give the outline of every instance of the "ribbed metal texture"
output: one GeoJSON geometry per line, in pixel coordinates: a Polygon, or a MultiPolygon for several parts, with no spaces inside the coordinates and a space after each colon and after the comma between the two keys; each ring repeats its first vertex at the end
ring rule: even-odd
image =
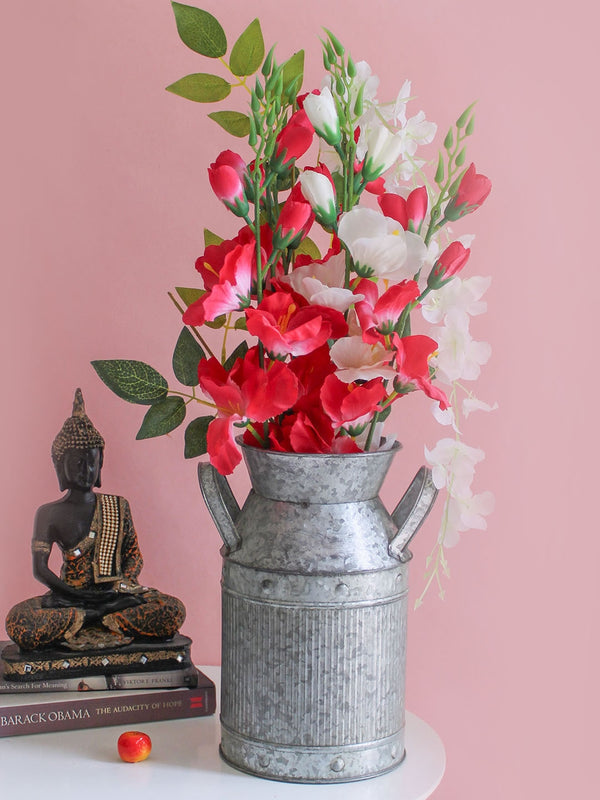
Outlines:
{"type": "Polygon", "coordinates": [[[397,733],[404,725],[404,688],[405,598],[370,606],[314,608],[255,602],[223,590],[223,677],[222,718],[225,725],[250,737],[275,743],[314,746],[348,745],[374,741],[397,733]]]}

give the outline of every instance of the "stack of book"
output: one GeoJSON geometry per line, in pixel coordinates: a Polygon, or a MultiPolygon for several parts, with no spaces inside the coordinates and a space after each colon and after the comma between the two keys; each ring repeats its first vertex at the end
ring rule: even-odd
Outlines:
{"type": "MultiPolygon", "coordinates": [[[[215,685],[210,678],[193,666],[180,669],[151,672],[88,675],[84,677],[65,677],[49,680],[24,681],[0,680],[0,737],[117,725],[131,725],[146,722],[210,715],[215,712],[216,702],[215,685]]],[[[0,655],[10,643],[0,641],[0,655]]]]}

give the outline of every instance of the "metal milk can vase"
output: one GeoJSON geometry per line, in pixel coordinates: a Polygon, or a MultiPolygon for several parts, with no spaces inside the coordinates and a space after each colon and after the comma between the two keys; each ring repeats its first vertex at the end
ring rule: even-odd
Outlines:
{"type": "Polygon", "coordinates": [[[242,446],[253,487],[241,510],[225,478],[207,463],[199,466],[200,483],[205,500],[223,539],[221,754],[234,767],[267,778],[294,782],[325,783],[357,780],[381,774],[399,765],[404,757],[404,701],[408,562],[411,556],[406,546],[427,514],[437,494],[428,469],[422,467],[391,516],[377,495],[399,445],[390,450],[355,454],[294,454],[242,446]]]}

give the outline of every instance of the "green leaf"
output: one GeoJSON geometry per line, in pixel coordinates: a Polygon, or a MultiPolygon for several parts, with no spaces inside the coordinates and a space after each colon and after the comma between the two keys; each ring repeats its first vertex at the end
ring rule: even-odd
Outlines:
{"type": "Polygon", "coordinates": [[[229,67],[233,74],[239,77],[252,75],[258,70],[262,63],[265,53],[264,42],[260,24],[258,19],[254,19],[240,36],[233,46],[230,56],[229,67]]]}
{"type": "Polygon", "coordinates": [[[214,233],[205,227],[203,232],[204,238],[204,242],[205,248],[212,245],[219,245],[224,241],[223,238],[214,233]]]}
{"type": "Polygon", "coordinates": [[[186,76],[166,87],[166,90],[184,98],[197,102],[217,102],[227,97],[231,91],[231,87],[229,83],[219,76],[203,73],[195,73],[186,76]]]}
{"type": "Polygon", "coordinates": [[[176,291],[183,302],[188,307],[201,298],[206,292],[202,289],[192,288],[176,287],[176,291]]]}
{"type": "Polygon", "coordinates": [[[129,402],[150,405],[161,402],[167,396],[168,386],[166,379],[153,368],[144,362],[132,360],[115,359],[113,360],[101,360],[91,361],[92,365],[101,379],[116,395],[129,402]]]}
{"type": "Polygon", "coordinates": [[[316,260],[321,260],[321,255],[317,246],[310,238],[306,237],[301,242],[296,250],[296,255],[308,255],[311,259],[316,260]]]}
{"type": "Polygon", "coordinates": [[[227,42],[225,32],[216,18],[206,11],[193,7],[174,2],[172,2],[178,33],[183,42],[196,53],[212,58],[218,58],[224,55],[227,49],[227,42]]]}
{"type": "Polygon", "coordinates": [[[174,373],[178,380],[185,386],[194,386],[198,385],[198,365],[201,360],[206,358],[204,351],[196,339],[187,327],[184,327],[180,334],[175,347],[172,364],[174,373]]]}
{"type": "Polygon", "coordinates": [[[377,417],[377,421],[380,422],[386,421],[392,411],[392,407],[390,403],[383,411],[378,412],[377,417]]]}
{"type": "Polygon", "coordinates": [[[216,111],[207,115],[218,124],[226,131],[234,136],[241,138],[247,137],[250,132],[250,121],[248,115],[235,111],[216,111]]]}
{"type": "Polygon", "coordinates": [[[207,430],[210,423],[214,418],[213,416],[204,416],[195,419],[187,426],[184,436],[185,441],[184,456],[186,459],[193,458],[206,454],[207,450],[207,430]]]}
{"type": "Polygon", "coordinates": [[[445,149],[449,151],[452,147],[454,142],[453,128],[450,128],[447,133],[443,143],[445,149]]]}
{"type": "Polygon", "coordinates": [[[475,116],[473,115],[469,121],[465,129],[465,134],[468,136],[472,135],[474,131],[475,123],[475,116]]]}
{"type": "Polygon", "coordinates": [[[296,89],[296,93],[299,91],[302,81],[304,70],[304,60],[305,54],[303,49],[293,54],[283,65],[283,90],[286,94],[293,82],[299,77],[301,78],[300,83],[296,89]]]}
{"type": "Polygon", "coordinates": [[[240,330],[247,331],[247,326],[245,317],[239,317],[235,322],[234,327],[236,330],[240,330]]]}
{"type": "Polygon", "coordinates": [[[232,370],[231,369],[238,358],[244,358],[248,350],[248,345],[246,341],[242,341],[235,349],[231,354],[226,360],[223,365],[226,371],[232,370]]]}
{"type": "Polygon", "coordinates": [[[456,157],[455,161],[455,165],[459,167],[463,165],[465,161],[466,155],[466,148],[463,147],[456,157]]]}
{"type": "Polygon", "coordinates": [[[212,321],[205,321],[203,324],[212,329],[219,329],[223,327],[226,323],[226,315],[220,315],[212,321]]]}
{"type": "Polygon", "coordinates": [[[145,416],[141,426],[136,436],[136,440],[151,438],[167,434],[179,426],[184,420],[186,413],[186,406],[183,398],[176,396],[171,396],[160,402],[151,406],[145,416]]]}

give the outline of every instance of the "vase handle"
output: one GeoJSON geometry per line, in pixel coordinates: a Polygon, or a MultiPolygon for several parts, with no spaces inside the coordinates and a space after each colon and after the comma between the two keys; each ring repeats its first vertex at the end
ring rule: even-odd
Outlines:
{"type": "Polygon", "coordinates": [[[412,555],[408,549],[408,545],[419,529],[433,506],[438,493],[437,489],[433,483],[431,470],[423,466],[419,470],[402,498],[392,513],[391,517],[399,529],[389,545],[389,553],[403,563],[409,561],[412,555]]]}
{"type": "Polygon", "coordinates": [[[226,554],[236,551],[241,545],[242,540],[237,530],[235,523],[240,512],[240,508],[226,478],[219,473],[210,463],[200,463],[198,467],[198,478],[203,497],[214,522],[224,542],[226,554]]]}

